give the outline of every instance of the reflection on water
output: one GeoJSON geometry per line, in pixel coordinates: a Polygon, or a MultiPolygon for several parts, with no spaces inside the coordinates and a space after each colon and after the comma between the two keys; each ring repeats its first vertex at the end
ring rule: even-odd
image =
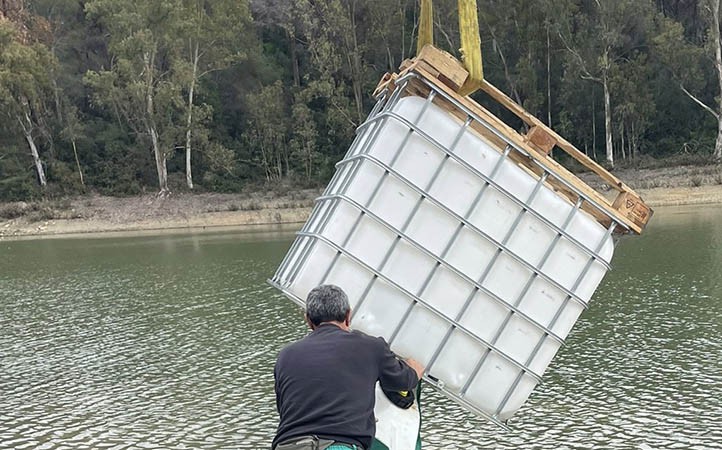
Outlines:
{"type": "MultiPolygon", "coordinates": [[[[277,423],[272,388],[272,366],[279,347],[305,333],[297,309],[265,284],[285,252],[292,238],[288,234],[254,237],[226,234],[101,239],[0,242],[0,449],[132,449],[244,449],[267,448],[277,423]]],[[[512,432],[504,432],[448,403],[429,389],[425,390],[423,437],[426,448],[553,449],[611,448],[616,449],[722,449],[722,226],[722,209],[662,210],[644,237],[625,239],[617,250],[615,265],[570,336],[528,404],[510,421],[512,432]]]]}

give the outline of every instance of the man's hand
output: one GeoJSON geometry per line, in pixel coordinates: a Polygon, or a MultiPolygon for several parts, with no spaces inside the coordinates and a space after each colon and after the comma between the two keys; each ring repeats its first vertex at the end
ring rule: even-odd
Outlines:
{"type": "Polygon", "coordinates": [[[425,369],[420,363],[415,360],[411,358],[408,358],[403,361],[407,364],[407,365],[411,367],[416,373],[419,380],[421,380],[423,376],[425,369]]]}

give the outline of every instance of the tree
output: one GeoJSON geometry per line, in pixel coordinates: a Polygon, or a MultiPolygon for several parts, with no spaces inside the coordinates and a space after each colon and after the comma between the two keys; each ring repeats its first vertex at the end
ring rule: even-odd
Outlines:
{"type": "Polygon", "coordinates": [[[700,10],[707,28],[704,38],[695,45],[687,40],[685,31],[681,23],[668,18],[661,19],[660,30],[654,40],[656,46],[662,59],[678,84],[679,89],[691,100],[714,118],[717,123],[717,135],[713,152],[713,157],[718,160],[722,160],[722,43],[720,35],[720,0],[703,0],[700,10]],[[718,94],[716,98],[708,98],[710,93],[706,88],[704,72],[710,72],[710,63],[714,70],[715,85],[714,89],[718,94]]]}
{"type": "Polygon", "coordinates": [[[610,167],[614,167],[613,132],[612,117],[613,113],[611,85],[611,74],[615,67],[631,57],[633,52],[644,45],[645,32],[649,27],[649,20],[651,16],[651,6],[647,1],[627,0],[611,0],[607,1],[595,0],[586,5],[582,4],[581,8],[574,14],[571,22],[561,22],[557,32],[568,52],[569,57],[567,63],[569,69],[583,79],[597,83],[602,86],[604,107],[606,160],[610,167]]]}
{"type": "Polygon", "coordinates": [[[639,151],[641,139],[648,127],[656,110],[654,100],[649,81],[653,76],[653,65],[648,62],[647,54],[638,53],[625,60],[623,64],[618,64],[610,74],[610,82],[611,90],[615,93],[614,100],[613,117],[619,137],[619,143],[618,148],[623,159],[636,157],[639,151]]]}
{"type": "Polygon", "coordinates": [[[290,165],[288,148],[287,121],[288,114],[282,82],[277,82],[272,85],[264,87],[257,92],[249,95],[247,100],[249,112],[248,128],[245,135],[248,144],[256,150],[256,163],[264,169],[266,181],[279,181],[289,172],[290,165]]]}
{"type": "Polygon", "coordinates": [[[193,185],[191,163],[192,133],[194,125],[195,94],[199,83],[204,77],[213,72],[224,69],[245,59],[243,37],[249,34],[245,31],[251,26],[251,20],[248,2],[236,0],[219,0],[212,2],[201,0],[183,0],[182,21],[178,46],[184,50],[180,53],[183,65],[182,76],[187,93],[187,101],[185,141],[185,162],[187,186],[192,189],[193,185]]]}
{"type": "Polygon", "coordinates": [[[302,164],[304,176],[307,182],[311,181],[315,163],[318,157],[317,146],[318,131],[313,117],[313,113],[302,99],[297,99],[292,106],[291,111],[292,127],[293,137],[290,143],[295,155],[302,164]]]}
{"type": "Polygon", "coordinates": [[[64,113],[65,125],[61,131],[61,137],[69,141],[72,146],[74,158],[76,165],[80,182],[83,187],[85,187],[85,183],[77,148],[77,141],[84,131],[84,126],[79,117],[78,108],[69,105],[64,113]]]}
{"type": "Polygon", "coordinates": [[[717,99],[717,119],[718,125],[717,136],[713,155],[715,159],[722,160],[722,44],[720,32],[720,0],[707,0],[705,7],[706,14],[709,24],[709,38],[714,54],[714,67],[716,72],[719,92],[717,99]]]}
{"type": "Polygon", "coordinates": [[[37,133],[43,132],[46,110],[45,99],[52,96],[52,86],[48,71],[57,63],[46,47],[39,43],[21,42],[21,36],[16,27],[4,18],[0,17],[0,109],[10,124],[14,123],[21,132],[29,148],[37,174],[39,184],[44,187],[48,184],[37,141],[37,133]]]}
{"type": "Polygon", "coordinates": [[[308,0],[294,0],[294,11],[296,15],[298,30],[296,34],[305,40],[315,71],[319,74],[315,77],[318,82],[315,87],[317,93],[326,97],[338,114],[344,117],[349,126],[354,128],[360,124],[364,117],[364,89],[368,68],[362,63],[366,47],[360,36],[364,26],[357,22],[363,15],[364,8],[369,5],[356,0],[332,0],[325,2],[312,2],[308,0]]]}
{"type": "Polygon", "coordinates": [[[109,49],[113,58],[109,70],[89,71],[84,79],[93,90],[93,99],[96,105],[106,108],[129,126],[136,136],[149,140],[154,158],[161,197],[169,194],[167,160],[175,149],[175,141],[179,128],[179,116],[182,106],[181,87],[173,71],[177,62],[176,48],[173,44],[177,41],[181,10],[177,2],[172,0],[143,1],[91,0],[85,6],[87,14],[109,31],[109,49]]]}

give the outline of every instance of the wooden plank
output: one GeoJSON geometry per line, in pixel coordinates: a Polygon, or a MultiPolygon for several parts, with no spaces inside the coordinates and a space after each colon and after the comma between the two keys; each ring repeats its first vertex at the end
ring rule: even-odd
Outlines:
{"type": "MultiPolygon", "coordinates": [[[[472,100],[468,99],[469,105],[464,105],[490,124],[520,147],[531,154],[536,152],[519,134],[472,100]]],[[[560,169],[567,170],[560,166],[553,170],[547,167],[543,168],[533,163],[531,158],[516,150],[512,150],[508,157],[521,168],[536,178],[540,178],[545,169],[554,174],[558,174],[560,169]]],[[[471,129],[487,141],[501,153],[506,146],[506,142],[477,121],[473,121],[470,125],[471,129]]],[[[551,177],[545,184],[572,203],[577,201],[578,195],[558,180],[551,177]]],[[[463,123],[467,117],[464,112],[440,96],[436,96],[433,102],[463,123]]],[[[581,181],[577,179],[579,184],[578,189],[606,209],[610,207],[610,203],[603,197],[581,181]]],[[[607,226],[612,222],[609,216],[587,202],[581,207],[601,223],[607,226]]],[[[425,97],[429,92],[429,88],[422,82],[417,80],[412,82],[408,88],[411,93],[425,97]]],[[[409,69],[428,79],[429,74],[425,72],[422,66],[417,65],[409,69]]],[[[448,87],[434,83],[438,89],[443,90],[449,94],[448,87]]],[[[548,159],[548,163],[559,165],[555,161],[548,159]]],[[[535,159],[539,160],[544,155],[540,153],[535,159]]],[[[570,177],[577,178],[570,173],[569,173],[570,177]]]]}
{"type": "Polygon", "coordinates": [[[614,201],[613,207],[618,210],[629,218],[634,221],[634,223],[642,229],[645,227],[653,214],[653,211],[642,200],[639,196],[632,192],[621,192],[614,201]]]}
{"type": "Polygon", "coordinates": [[[416,62],[414,59],[407,59],[403,60],[399,68],[399,72],[402,72],[406,70],[416,62]]]}
{"type": "Polygon", "coordinates": [[[451,88],[456,92],[462,87],[469,76],[469,72],[464,67],[453,55],[438,49],[430,45],[426,45],[421,51],[415,60],[417,63],[422,62],[428,64],[434,70],[426,70],[431,73],[437,72],[436,78],[451,88]]]}
{"type": "Polygon", "coordinates": [[[387,72],[380,81],[372,94],[373,98],[377,98],[385,89],[389,88],[389,94],[392,93],[395,88],[395,81],[398,77],[398,74],[392,74],[387,72]]]}
{"type": "MultiPolygon", "coordinates": [[[[481,87],[489,96],[532,127],[527,135],[523,136],[474,101],[459,94],[459,90],[469,75],[461,63],[451,55],[432,46],[426,46],[416,59],[403,61],[399,77],[409,72],[415,72],[429,81],[437,88],[484,120],[493,128],[520,148],[529,153],[530,158],[517,151],[510,152],[510,158],[526,171],[538,177],[546,170],[554,175],[546,184],[572,203],[577,201],[578,195],[563,184],[569,184],[599,206],[603,211],[585,202],[582,207],[607,227],[613,220],[627,227],[639,235],[653,213],[633,190],[528,112],[491,84],[484,80],[481,87]],[[612,204],[605,196],[593,189],[548,155],[554,144],[565,151],[616,190],[629,194],[635,198],[635,208],[622,208],[621,200],[612,204]]],[[[474,122],[471,129],[501,149],[506,145],[503,141],[483,126],[474,122]]],[[[465,113],[438,95],[434,101],[459,120],[466,121],[465,113]]],[[[410,83],[411,95],[427,96],[429,89],[421,81],[410,83]]],[[[618,231],[622,232],[624,228],[618,227],[618,231]]]]}
{"type": "Polygon", "coordinates": [[[621,191],[633,191],[628,186],[578,149],[573,145],[519,105],[497,88],[484,79],[480,87],[485,92],[493,99],[513,113],[528,125],[541,128],[557,141],[556,145],[598,176],[614,189],[621,191]]]}
{"type": "MultiPolygon", "coordinates": [[[[626,226],[635,233],[640,234],[643,228],[626,216],[615,209],[608,200],[581,180],[560,164],[530,145],[525,139],[514,130],[492,114],[468,97],[461,97],[451,88],[444,83],[441,83],[420,64],[414,64],[406,70],[413,71],[425,78],[440,90],[453,98],[466,108],[488,123],[516,145],[528,152],[537,163],[549,172],[563,179],[577,190],[601,207],[611,218],[585,202],[584,209],[595,217],[601,223],[608,225],[614,220],[626,226]]],[[[574,194],[559,181],[549,180],[555,189],[573,202],[574,194]]],[[[517,162],[525,166],[538,175],[541,171],[523,157],[509,155],[517,162]]],[[[494,135],[479,124],[473,128],[487,138],[494,135]]],[[[461,111],[453,112],[457,108],[451,108],[450,112],[456,116],[465,114],[461,111]]],[[[465,116],[459,118],[465,121],[465,116]]],[[[498,142],[499,138],[494,138],[498,142]]]]}
{"type": "Polygon", "coordinates": [[[557,141],[556,145],[598,176],[611,187],[622,193],[627,193],[636,198],[636,209],[631,210],[622,208],[616,202],[612,204],[612,208],[619,210],[619,213],[627,219],[624,223],[629,226],[635,233],[640,234],[652,216],[653,212],[633,189],[624,183],[582,152],[569,142],[528,112],[486,80],[483,80],[481,89],[529,125],[539,128],[547,133],[557,141]]]}

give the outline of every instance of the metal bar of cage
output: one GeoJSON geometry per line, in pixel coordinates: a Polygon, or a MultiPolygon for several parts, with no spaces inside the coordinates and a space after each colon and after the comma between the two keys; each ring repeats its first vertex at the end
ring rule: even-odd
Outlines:
{"type": "MultiPolygon", "coordinates": [[[[324,190],[324,194],[332,192],[337,184],[341,184],[341,190],[344,191],[355,174],[355,169],[345,175],[345,179],[343,171],[337,171],[332,179],[324,190]]],[[[300,257],[301,261],[291,268],[292,272],[287,279],[295,279],[300,269],[304,265],[307,258],[312,250],[315,242],[307,238],[300,257]]],[[[397,90],[386,100],[386,91],[382,95],[382,99],[377,103],[372,111],[377,113],[382,110],[393,107],[401,97],[401,91],[397,90]]],[[[327,208],[316,223],[319,228],[323,230],[335,211],[335,204],[333,208],[327,208]]],[[[384,118],[371,133],[366,146],[374,144],[383,126],[388,119],[384,118]]],[[[362,132],[356,138],[349,149],[348,154],[353,154],[361,141],[365,138],[362,132]]],[[[300,231],[309,231],[314,222],[308,219],[300,231]]],[[[278,271],[280,273],[286,268],[282,265],[289,262],[285,259],[278,271]]],[[[318,202],[316,204],[310,218],[314,218],[317,210],[318,202]]],[[[292,246],[293,249],[301,239],[297,239],[292,246]]],[[[364,130],[360,126],[357,130],[364,130]]],[[[333,267],[333,261],[329,268],[333,267]]],[[[429,101],[433,101],[433,96],[429,101]]],[[[369,117],[373,117],[370,113],[369,117]]]]}
{"type": "MultiPolygon", "coordinates": [[[[482,292],[494,299],[501,299],[496,295],[485,289],[481,290],[476,284],[473,290],[467,297],[459,312],[457,314],[438,347],[426,365],[426,369],[429,373],[435,362],[456,328],[456,323],[459,322],[478,292],[482,292]]],[[[490,184],[485,182],[476,197],[470,205],[467,211],[463,217],[468,220],[469,216],[473,212],[484,195],[490,184]]],[[[507,146],[489,175],[489,179],[493,180],[502,166],[503,162],[509,154],[511,147],[507,146]]],[[[448,250],[450,249],[461,231],[464,227],[463,221],[458,227],[444,250],[443,258],[448,250]]],[[[482,276],[489,270],[494,261],[490,260],[482,276]]],[[[506,307],[509,307],[508,303],[502,300],[506,307]]],[[[479,285],[482,283],[478,280],[476,280],[479,285]]],[[[522,318],[527,315],[521,314],[522,318]]]]}
{"type": "MultiPolygon", "coordinates": [[[[377,278],[385,282],[394,287],[408,297],[417,301],[418,303],[441,319],[449,320],[444,314],[432,305],[429,304],[424,300],[417,297],[406,289],[382,273],[377,271],[362,260],[357,256],[344,249],[324,236],[314,233],[303,233],[303,236],[314,238],[339,252],[359,265],[370,272],[375,274],[377,278]]],[[[537,383],[541,381],[541,375],[529,369],[501,350],[495,349],[495,352],[523,372],[534,379],[537,383]]],[[[489,347],[489,343],[472,332],[462,325],[460,323],[457,328],[462,331],[479,344],[489,347]]]]}
{"type": "MultiPolygon", "coordinates": [[[[367,207],[371,205],[375,198],[386,177],[392,173],[397,174],[391,168],[401,153],[412,134],[417,127],[418,122],[422,119],[428,108],[432,104],[435,94],[430,94],[427,98],[424,106],[415,119],[414,123],[409,122],[409,129],[406,135],[394,153],[388,166],[382,167],[384,170],[384,174],[377,184],[373,193],[366,202],[367,207]]],[[[365,300],[373,285],[376,279],[375,275],[369,282],[366,288],[357,302],[356,310],[351,313],[354,314],[365,300]]],[[[382,270],[399,241],[398,235],[387,251],[383,259],[379,264],[379,271],[382,270]]],[[[413,212],[407,219],[402,229],[406,227],[413,217],[413,212]]],[[[348,234],[346,241],[347,243],[355,229],[351,229],[348,234]]],[[[353,156],[363,156],[364,154],[353,156]]],[[[362,211],[361,216],[365,213],[362,211]]],[[[361,164],[359,161],[359,168],[361,164]]]]}
{"type": "MultiPolygon", "coordinates": [[[[414,78],[419,80],[427,86],[438,95],[440,95],[466,114],[472,117],[499,138],[516,149],[517,151],[530,158],[535,165],[543,170],[548,170],[543,166],[526,150],[520,147],[475,113],[467,108],[451,96],[439,89],[432,83],[417,73],[410,72],[399,78],[396,81],[397,86],[406,82],[407,79],[414,78]]],[[[584,197],[586,202],[593,206],[605,215],[610,216],[610,211],[604,208],[566,180],[560,177],[553,177],[569,189],[579,196],[584,197]]],[[[617,222],[617,226],[629,231],[629,227],[624,224],[624,222],[617,217],[612,217],[613,220],[617,222]]]]}
{"type": "MultiPolygon", "coordinates": [[[[495,418],[500,413],[510,398],[511,394],[516,388],[521,380],[521,376],[518,375],[504,397],[493,415],[495,418]]],[[[533,360],[546,339],[547,335],[543,335],[536,345],[535,348],[530,355],[525,365],[529,365],[533,360]]],[[[592,264],[593,260],[589,259],[584,268],[577,278],[574,284],[575,289],[579,285],[588,272],[588,271],[592,264]]],[[[615,229],[617,225],[613,220],[603,238],[599,241],[598,248],[601,249],[615,229]]],[[[568,297],[557,310],[550,323],[550,327],[553,327],[567,304],[568,297]]]]}
{"type": "MultiPolygon", "coordinates": [[[[533,272],[529,279],[513,304],[517,309],[526,295],[534,279],[536,279],[537,273],[533,272]]],[[[495,344],[501,336],[514,315],[513,309],[506,317],[502,324],[499,327],[494,337],[491,342],[495,344]]],[[[480,359],[473,376],[471,376],[462,390],[462,395],[464,394],[483,365],[489,353],[488,352],[480,359]]],[[[562,230],[566,228],[575,216],[583,200],[581,198],[568,215],[562,227],[562,230]]],[[[554,239],[549,245],[543,257],[537,264],[540,268],[543,267],[544,263],[555,247],[558,240],[554,239]]],[[[525,365],[530,365],[544,342],[544,338],[538,342],[528,358],[525,365]]],[[[518,383],[513,383],[506,393],[504,398],[508,399],[513,391],[515,390],[518,383]]],[[[543,336],[550,335],[545,327],[543,336]]],[[[510,238],[512,229],[506,239],[510,238]]],[[[586,275],[586,272],[581,275],[586,275]]]]}
{"type": "MultiPolygon", "coordinates": [[[[441,266],[446,268],[466,282],[476,291],[482,292],[505,308],[513,310],[518,315],[524,318],[530,323],[543,331],[548,333],[561,344],[563,344],[564,339],[542,324],[517,309],[516,307],[483,286],[478,282],[466,275],[455,267],[441,258],[435,255],[413,239],[401,231],[386,222],[377,215],[372,212],[367,210],[364,214],[376,222],[402,238],[414,248],[430,258],[434,259],[437,265],[441,266]]],[[[364,208],[354,200],[342,194],[338,194],[320,198],[319,201],[332,201],[341,200],[351,205],[360,210],[364,208]]],[[[357,303],[354,309],[358,310],[360,305],[357,303]]],[[[453,321],[455,319],[445,316],[449,320],[453,321]]],[[[413,295],[421,297],[420,293],[413,295]]],[[[344,245],[338,245],[343,248],[346,249],[344,245]]],[[[380,272],[382,269],[374,269],[380,272]]]]}
{"type": "MultiPolygon", "coordinates": [[[[425,193],[430,191],[449,158],[450,153],[453,153],[458,143],[464,135],[471,122],[471,118],[469,117],[459,129],[452,143],[449,148],[449,153],[445,155],[444,159],[438,166],[423,191],[425,193]]],[[[443,253],[429,273],[417,292],[417,296],[421,297],[433,278],[437,270],[441,265],[444,259],[443,253]]],[[[412,302],[402,316],[401,320],[391,334],[388,343],[391,345],[404,324],[406,320],[411,313],[416,303],[412,302]]],[[[426,197],[426,194],[421,194],[414,209],[408,220],[406,225],[408,225],[426,197]]],[[[453,243],[453,237],[447,244],[447,250],[453,243]]],[[[407,236],[403,237],[408,241],[411,239],[407,236]]]]}
{"type": "MultiPolygon", "coordinates": [[[[562,232],[564,237],[570,241],[575,243],[581,250],[588,254],[597,258],[606,268],[610,267],[608,262],[575,238],[562,230],[555,224],[539,213],[531,206],[518,199],[506,189],[495,182],[488,179],[488,177],[463,160],[452,156],[455,160],[458,163],[478,177],[487,182],[521,208],[526,209],[536,218],[557,232],[562,232]]],[[[417,129],[417,133],[430,143],[444,152],[445,147],[435,139],[423,131],[417,129]]],[[[383,115],[392,118],[409,127],[409,122],[401,116],[393,112],[384,112],[383,115]]],[[[342,160],[336,165],[339,167],[343,165],[348,161],[359,156],[358,154],[342,160]]],[[[548,176],[552,175],[544,168],[541,167],[548,176]]],[[[513,146],[509,143],[508,146],[513,146]]],[[[372,121],[377,119],[371,119],[372,121]]]]}
{"type": "MultiPolygon", "coordinates": [[[[506,235],[501,242],[494,257],[488,266],[486,271],[482,276],[484,279],[490,272],[491,268],[501,254],[519,224],[526,213],[526,209],[522,208],[506,235]]],[[[490,352],[487,350],[482,356],[472,371],[464,386],[463,386],[459,395],[463,397],[485,362],[490,352]]],[[[526,202],[527,205],[533,201],[543,185],[546,179],[546,171],[539,179],[534,189],[530,194],[526,202]]],[[[512,308],[505,321],[497,330],[495,336],[491,339],[492,344],[496,344],[511,316],[516,312],[512,308]]],[[[537,268],[531,274],[537,274],[537,268]]],[[[518,304],[513,304],[513,308],[517,308],[518,304]]]]}
{"type": "Polygon", "coordinates": [[[373,274],[355,306],[357,312],[377,280],[382,280],[410,298],[411,302],[392,332],[388,343],[393,342],[415,306],[420,305],[450,325],[428,362],[427,371],[432,367],[455,330],[459,330],[487,349],[470,375],[459,394],[447,391],[442,383],[432,377],[426,378],[446,396],[503,427],[499,415],[526,374],[539,384],[541,376],[529,368],[545,341],[550,337],[562,345],[565,340],[552,331],[570,300],[587,309],[588,302],[575,293],[595,262],[608,271],[612,266],[600,254],[609,238],[614,235],[617,228],[630,229],[611,212],[602,207],[566,180],[554,173],[478,115],[416,73],[408,73],[395,81],[396,89],[389,95],[388,88],[384,89],[365,122],[357,128],[357,136],[343,160],[336,164],[337,171],[322,195],[317,199],[311,216],[297,236],[270,283],[302,307],[305,302],[288,289],[308,260],[316,245],[322,243],[336,252],[322,276],[322,282],[326,280],[342,254],[373,274]],[[518,374],[492,415],[467,401],[464,396],[491,351],[499,355],[518,369],[518,374]],[[482,181],[481,189],[466,212],[460,216],[428,193],[449,159],[455,161],[482,181]],[[455,154],[455,146],[474,120],[507,144],[491,173],[485,175],[455,154]],[[425,200],[460,223],[438,256],[410,237],[406,230],[425,200]],[[416,293],[412,293],[384,274],[384,268],[397,245],[403,240],[436,262],[416,293]],[[520,207],[518,215],[502,240],[495,239],[471,223],[470,216],[490,186],[520,207]],[[425,187],[418,186],[393,168],[412,134],[416,134],[443,153],[443,158],[425,187]],[[446,261],[446,256],[466,227],[496,247],[495,255],[487,264],[479,279],[474,280],[446,261]],[[446,315],[424,300],[423,294],[439,268],[444,266],[471,286],[471,291],[455,318],[446,315]],[[392,176],[420,196],[401,227],[393,226],[369,210],[386,179],[392,176]],[[495,176],[512,149],[528,157],[542,173],[525,203],[495,181],[495,176]],[[348,250],[349,242],[365,216],[397,235],[375,269],[348,250]],[[420,121],[438,94],[467,115],[466,119],[448,148],[419,127],[420,121]],[[539,261],[532,264],[506,246],[523,218],[527,214],[539,220],[556,233],[539,261]],[[459,323],[478,292],[483,293],[502,305],[509,312],[491,340],[482,339],[459,323]],[[531,273],[520,293],[513,302],[505,300],[481,285],[503,252],[531,273]],[[566,239],[588,256],[587,263],[571,287],[567,288],[545,273],[544,266],[561,239],[566,239]],[[579,197],[561,226],[557,226],[530,205],[551,176],[579,197]],[[547,326],[519,311],[519,306],[538,277],[564,293],[564,299],[547,326]],[[524,319],[543,332],[524,364],[495,345],[514,315],[524,319]],[[611,224],[594,250],[569,234],[566,229],[585,202],[611,219],[611,224]],[[395,120],[409,130],[388,164],[368,153],[390,120],[395,120]],[[345,194],[366,161],[384,170],[370,197],[362,205],[345,194]],[[412,80],[418,80],[429,88],[425,104],[413,122],[393,110],[412,80]],[[323,234],[339,205],[345,202],[359,210],[359,214],[341,243],[333,242],[323,234]]]}
{"type": "MultiPolygon", "coordinates": [[[[499,248],[502,248],[506,254],[510,256],[527,269],[533,272],[538,270],[536,268],[511,250],[506,248],[498,241],[474,225],[464,220],[456,213],[451,210],[433,197],[427,194],[427,199],[433,204],[438,207],[458,221],[464,222],[466,226],[499,248]]],[[[393,174],[401,181],[413,190],[418,192],[421,190],[407,179],[378,159],[368,154],[362,154],[354,157],[350,160],[346,160],[347,163],[357,159],[367,160],[383,168],[393,174]]],[[[586,308],[588,303],[577,296],[577,295],[544,273],[539,273],[540,277],[568,295],[575,301],[579,303],[586,308]]]]}

